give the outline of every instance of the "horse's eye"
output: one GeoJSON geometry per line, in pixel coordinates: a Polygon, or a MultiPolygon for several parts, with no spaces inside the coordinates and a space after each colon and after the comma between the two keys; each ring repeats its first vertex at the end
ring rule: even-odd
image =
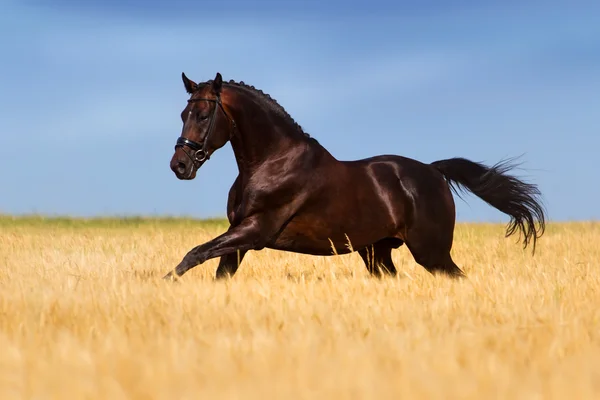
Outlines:
{"type": "Polygon", "coordinates": [[[208,115],[200,115],[199,114],[198,119],[202,121],[208,119],[208,115]]]}

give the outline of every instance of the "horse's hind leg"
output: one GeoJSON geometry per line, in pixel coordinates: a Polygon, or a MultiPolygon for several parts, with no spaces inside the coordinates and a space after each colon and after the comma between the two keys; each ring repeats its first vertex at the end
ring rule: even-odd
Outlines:
{"type": "Polygon", "coordinates": [[[454,263],[449,252],[445,252],[435,249],[430,249],[423,252],[419,249],[411,249],[409,245],[409,248],[415,259],[415,261],[425,268],[429,272],[434,275],[442,273],[452,278],[461,278],[465,276],[464,272],[454,263]]]}
{"type": "Polygon", "coordinates": [[[392,261],[391,254],[392,249],[400,247],[403,243],[401,240],[393,238],[387,238],[379,241],[358,251],[365,264],[367,269],[372,276],[381,277],[382,273],[387,275],[394,276],[398,273],[392,261]]]}
{"type": "Polygon", "coordinates": [[[453,278],[465,277],[463,272],[454,262],[450,254],[452,243],[452,230],[448,231],[443,231],[438,227],[431,229],[425,225],[421,225],[411,229],[407,235],[406,244],[417,263],[424,267],[428,271],[432,274],[442,273],[453,278]]]}
{"type": "Polygon", "coordinates": [[[229,277],[233,277],[242,261],[247,251],[239,251],[225,255],[221,257],[219,263],[216,273],[216,279],[221,279],[229,277]]]}

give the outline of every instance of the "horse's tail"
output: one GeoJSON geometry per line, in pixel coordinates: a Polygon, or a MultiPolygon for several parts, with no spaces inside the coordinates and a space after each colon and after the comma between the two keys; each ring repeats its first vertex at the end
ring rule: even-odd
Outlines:
{"type": "Polygon", "coordinates": [[[527,183],[505,173],[514,167],[509,161],[503,161],[491,167],[462,158],[451,158],[430,163],[444,175],[451,189],[460,196],[458,190],[465,187],[487,203],[511,217],[507,228],[505,237],[510,236],[518,230],[524,234],[523,247],[525,249],[532,238],[534,254],[537,239],[542,236],[545,230],[545,209],[538,198],[541,194],[536,185],[527,183]],[[534,224],[537,219],[538,227],[534,224]]]}

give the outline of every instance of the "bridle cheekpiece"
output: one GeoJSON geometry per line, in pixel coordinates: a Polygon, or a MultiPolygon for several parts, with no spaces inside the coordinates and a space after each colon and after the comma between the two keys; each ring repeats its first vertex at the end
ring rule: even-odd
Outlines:
{"type": "Polygon", "coordinates": [[[223,107],[220,96],[218,94],[215,99],[201,98],[189,99],[188,103],[203,101],[206,101],[215,103],[208,129],[203,141],[200,143],[180,136],[177,140],[175,147],[175,149],[181,147],[184,152],[192,161],[196,165],[201,163],[210,159],[210,154],[206,149],[206,145],[213,130],[216,118],[216,114],[218,107],[222,110],[224,114],[233,126],[232,131],[236,129],[236,123],[227,113],[223,107]],[[186,146],[194,152],[191,154],[185,150],[186,146]]]}

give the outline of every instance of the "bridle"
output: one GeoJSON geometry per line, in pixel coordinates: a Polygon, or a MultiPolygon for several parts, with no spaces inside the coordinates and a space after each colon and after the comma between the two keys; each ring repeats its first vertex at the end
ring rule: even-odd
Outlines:
{"type": "Polygon", "coordinates": [[[210,155],[206,149],[206,145],[213,130],[216,118],[217,109],[220,108],[233,126],[231,134],[236,128],[236,123],[227,113],[223,107],[220,96],[218,94],[215,99],[203,98],[189,99],[188,103],[203,101],[206,101],[215,103],[215,107],[214,107],[207,132],[202,143],[197,142],[180,136],[177,140],[175,147],[175,151],[179,147],[181,147],[183,151],[191,160],[196,166],[201,163],[210,159],[210,155]],[[185,145],[194,152],[191,154],[185,150],[185,145]]]}

